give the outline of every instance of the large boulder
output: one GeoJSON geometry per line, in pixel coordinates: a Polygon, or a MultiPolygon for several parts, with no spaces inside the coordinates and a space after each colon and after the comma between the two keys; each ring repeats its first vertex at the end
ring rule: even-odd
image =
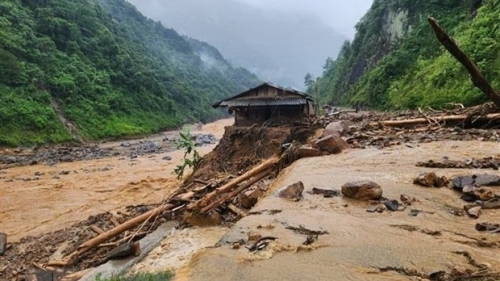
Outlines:
{"type": "Polygon", "coordinates": [[[333,135],[329,135],[327,136],[319,139],[315,142],[315,146],[316,146],[322,151],[329,152],[327,153],[333,154],[337,154],[348,148],[350,148],[349,144],[344,140],[341,137],[333,135]]]}
{"type": "Polygon", "coordinates": [[[342,186],[341,191],[346,197],[361,200],[377,200],[381,198],[383,192],[380,186],[376,183],[372,181],[366,180],[362,180],[360,181],[348,182],[342,186]]]}
{"type": "Polygon", "coordinates": [[[323,136],[327,136],[332,135],[339,137],[344,136],[345,134],[350,132],[350,129],[348,125],[343,121],[336,121],[328,124],[324,130],[323,135],[323,136]]]}

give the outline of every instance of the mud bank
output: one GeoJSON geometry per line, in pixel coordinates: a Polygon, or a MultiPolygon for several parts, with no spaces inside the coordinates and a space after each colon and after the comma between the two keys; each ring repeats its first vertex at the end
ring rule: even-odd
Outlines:
{"type": "Polygon", "coordinates": [[[252,211],[269,210],[281,211],[247,216],[236,223],[215,248],[208,248],[197,253],[186,267],[177,271],[176,280],[400,280],[416,280],[437,271],[466,270],[477,270],[478,266],[500,271],[500,265],[497,253],[500,243],[500,235],[476,232],[473,225],[480,221],[496,221],[500,213],[498,210],[488,210],[477,220],[452,214],[454,209],[462,209],[464,203],[451,188],[424,188],[412,184],[413,178],[423,171],[433,171],[448,177],[485,171],[466,169],[448,169],[438,170],[414,166],[417,162],[447,156],[453,159],[466,159],[472,157],[486,157],[498,149],[498,144],[475,141],[471,142],[448,141],[421,144],[413,148],[401,146],[381,150],[373,148],[349,151],[340,155],[301,159],[282,172],[271,187],[268,196],[260,201],[252,211]],[[366,213],[367,203],[341,198],[327,198],[306,193],[314,187],[339,189],[343,183],[361,179],[373,180],[382,186],[385,198],[398,199],[402,193],[413,196],[419,200],[403,212],[366,213]],[[247,241],[250,232],[278,238],[261,251],[252,253],[244,247],[234,247],[234,242],[247,241]],[[305,185],[304,198],[298,202],[289,202],[276,196],[276,190],[301,180],[305,185]],[[319,236],[317,241],[307,246],[302,245],[307,236],[286,229],[287,226],[304,227],[308,229],[325,231],[329,234],[319,236]],[[410,208],[425,211],[415,216],[409,216],[410,208]]]}

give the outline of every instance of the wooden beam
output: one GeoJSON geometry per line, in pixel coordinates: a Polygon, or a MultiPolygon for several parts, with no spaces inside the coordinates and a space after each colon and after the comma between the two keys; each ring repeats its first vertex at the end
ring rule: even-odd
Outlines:
{"type": "MultiPolygon", "coordinates": [[[[414,119],[394,120],[389,120],[377,122],[371,122],[370,125],[372,127],[377,127],[380,125],[391,127],[405,126],[409,126],[423,124],[427,124],[430,122],[425,118],[418,118],[414,119]]],[[[470,117],[467,115],[449,115],[451,116],[432,117],[437,122],[462,122],[466,120],[470,117]]],[[[481,116],[476,119],[479,121],[493,121],[500,120],[500,113],[491,113],[493,114],[488,114],[484,116],[481,116]]]]}
{"type": "Polygon", "coordinates": [[[262,163],[256,166],[242,175],[232,180],[221,187],[215,190],[208,194],[202,199],[196,202],[189,204],[187,210],[200,209],[208,205],[215,197],[231,191],[235,187],[242,182],[270,168],[278,163],[280,158],[277,156],[273,156],[262,163]]]}

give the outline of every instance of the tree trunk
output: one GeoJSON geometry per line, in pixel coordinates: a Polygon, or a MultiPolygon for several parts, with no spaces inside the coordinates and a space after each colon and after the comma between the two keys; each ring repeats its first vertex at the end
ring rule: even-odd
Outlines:
{"type": "Polygon", "coordinates": [[[240,183],[268,169],[278,163],[280,157],[274,156],[264,162],[256,166],[242,175],[234,179],[223,186],[219,188],[207,195],[199,201],[194,203],[190,204],[187,209],[190,210],[196,209],[200,209],[207,205],[217,196],[228,192],[240,183]]]}
{"type": "MultiPolygon", "coordinates": [[[[415,118],[417,119],[394,120],[389,120],[377,122],[371,122],[370,125],[372,127],[377,127],[380,125],[391,127],[405,126],[409,126],[423,124],[427,124],[430,122],[425,118],[415,118]]],[[[431,118],[437,122],[462,122],[466,120],[470,117],[467,115],[451,115],[449,116],[435,117],[431,118]]],[[[500,113],[491,113],[493,114],[488,114],[484,116],[480,116],[477,120],[484,120],[491,121],[500,120],[500,113]]]]}
{"type": "Polygon", "coordinates": [[[249,188],[254,184],[266,176],[270,174],[270,172],[269,171],[265,171],[258,175],[257,175],[247,183],[239,187],[233,191],[225,195],[221,198],[212,202],[207,206],[203,208],[202,208],[201,212],[205,213],[223,204],[240,193],[249,188]]]}
{"type": "Polygon", "coordinates": [[[500,108],[500,94],[494,90],[491,86],[486,80],[481,72],[474,62],[471,61],[463,51],[462,52],[453,39],[451,39],[439,25],[435,19],[429,16],[428,20],[436,35],[441,44],[466,68],[470,75],[474,86],[480,89],[492,101],[500,108]]]}

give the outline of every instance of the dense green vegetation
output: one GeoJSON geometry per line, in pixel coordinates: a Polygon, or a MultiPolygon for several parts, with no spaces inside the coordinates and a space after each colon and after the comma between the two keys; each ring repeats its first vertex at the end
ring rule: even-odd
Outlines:
{"type": "MultiPolygon", "coordinates": [[[[465,69],[450,55],[440,45],[427,21],[427,15],[435,17],[443,28],[456,40],[458,44],[477,64],[495,88],[500,89],[500,0],[443,0],[439,1],[417,0],[375,0],[370,10],[356,26],[357,32],[352,42],[345,42],[336,60],[328,59],[325,64],[323,75],[318,81],[317,86],[325,102],[347,105],[361,104],[376,108],[386,109],[411,108],[428,106],[441,107],[451,102],[472,105],[485,101],[485,97],[478,89],[474,88],[465,69]],[[397,21],[389,18],[391,14],[400,14],[404,20],[400,28],[406,32],[401,38],[391,39],[391,29],[397,21]]],[[[311,84],[310,91],[316,86],[311,84]]]]}
{"type": "Polygon", "coordinates": [[[218,67],[213,67],[200,58],[199,50],[214,48],[205,43],[184,38],[171,29],[163,27],[161,23],[147,19],[125,0],[5,0],[0,2],[0,145],[12,145],[69,141],[73,138],[60,121],[52,104],[58,104],[68,121],[74,124],[84,139],[106,138],[134,134],[145,134],[177,126],[185,122],[196,121],[206,122],[218,116],[219,112],[208,106],[215,101],[229,96],[258,83],[258,79],[246,70],[232,67],[219,55],[210,59],[216,62],[218,67]]]}

